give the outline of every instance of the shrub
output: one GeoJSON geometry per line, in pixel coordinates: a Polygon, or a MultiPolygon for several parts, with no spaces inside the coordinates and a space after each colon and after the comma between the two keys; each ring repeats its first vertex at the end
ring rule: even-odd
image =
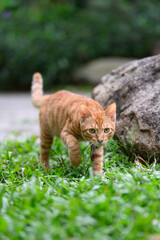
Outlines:
{"type": "Polygon", "coordinates": [[[12,0],[2,0],[0,4],[1,15],[0,28],[0,83],[1,89],[23,89],[27,90],[30,88],[31,76],[36,71],[40,71],[45,76],[47,89],[57,83],[70,82],[70,72],[80,64],[95,58],[102,56],[120,56],[140,58],[150,55],[154,45],[159,39],[160,34],[159,21],[159,12],[160,2],[155,0],[141,1],[134,1],[126,0],[118,1],[114,0],[88,1],[88,5],[86,4],[80,6],[74,1],[67,3],[54,3],[54,1],[39,1],[37,0],[24,2],[12,0]]]}

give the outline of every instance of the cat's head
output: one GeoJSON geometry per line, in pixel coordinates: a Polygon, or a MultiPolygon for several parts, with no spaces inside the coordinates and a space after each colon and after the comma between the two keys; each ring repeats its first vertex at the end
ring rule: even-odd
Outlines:
{"type": "Polygon", "coordinates": [[[97,146],[102,146],[106,144],[109,138],[111,138],[114,134],[115,129],[116,113],[116,103],[111,103],[113,104],[109,105],[107,109],[103,111],[93,112],[86,106],[81,104],[80,121],[81,133],[84,139],[97,146]]]}

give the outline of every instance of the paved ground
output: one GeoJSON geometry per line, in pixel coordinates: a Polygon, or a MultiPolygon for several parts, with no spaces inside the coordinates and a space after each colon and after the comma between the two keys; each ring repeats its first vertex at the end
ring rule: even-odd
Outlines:
{"type": "MultiPolygon", "coordinates": [[[[9,94],[0,94],[0,141],[5,140],[11,138],[25,139],[31,135],[35,135],[39,136],[39,119],[38,117],[39,113],[39,109],[36,108],[32,106],[30,93],[22,94],[13,94],[7,93],[9,94]]],[[[90,96],[90,94],[86,94],[84,95],[90,96]]]]}
{"type": "Polygon", "coordinates": [[[29,93],[27,94],[0,94],[0,141],[10,138],[16,137],[19,138],[26,138],[34,134],[39,135],[39,126],[38,117],[39,109],[34,108],[31,103],[31,97],[29,93]]]}

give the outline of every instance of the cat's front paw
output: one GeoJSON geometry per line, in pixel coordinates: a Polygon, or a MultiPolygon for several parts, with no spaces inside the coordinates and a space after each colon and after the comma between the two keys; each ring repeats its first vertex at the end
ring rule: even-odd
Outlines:
{"type": "Polygon", "coordinates": [[[75,154],[70,154],[69,158],[70,156],[70,163],[75,167],[79,166],[81,163],[81,154],[80,156],[75,154]]]}

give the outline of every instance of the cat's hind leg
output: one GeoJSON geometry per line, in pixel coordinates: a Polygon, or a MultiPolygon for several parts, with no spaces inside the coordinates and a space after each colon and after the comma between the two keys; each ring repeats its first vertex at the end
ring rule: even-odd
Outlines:
{"type": "Polygon", "coordinates": [[[40,159],[42,166],[43,164],[48,172],[49,169],[49,157],[51,146],[53,141],[53,137],[51,137],[48,133],[41,131],[40,141],[41,139],[40,146],[40,159]]]}
{"type": "Polygon", "coordinates": [[[91,159],[93,171],[93,175],[95,176],[101,174],[102,174],[103,168],[103,146],[99,147],[96,146],[92,144],[91,147],[91,159]]]}

